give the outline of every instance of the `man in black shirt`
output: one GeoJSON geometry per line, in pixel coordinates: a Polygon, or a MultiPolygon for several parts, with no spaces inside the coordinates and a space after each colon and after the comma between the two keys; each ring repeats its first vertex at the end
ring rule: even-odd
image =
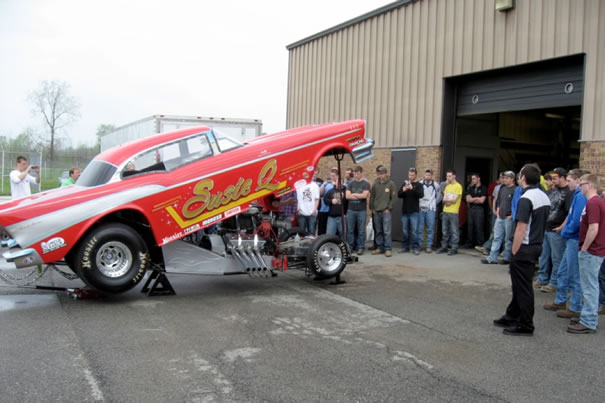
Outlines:
{"type": "Polygon", "coordinates": [[[408,178],[400,188],[398,192],[398,197],[403,199],[401,219],[403,240],[402,241],[402,247],[399,251],[399,253],[409,252],[411,246],[413,254],[418,255],[420,252],[420,242],[418,238],[417,229],[420,209],[419,203],[424,194],[423,185],[416,181],[417,172],[415,168],[410,168],[408,174],[408,178]]]}
{"type": "Polygon", "coordinates": [[[547,222],[545,238],[544,242],[549,244],[542,249],[547,249],[540,258],[541,263],[537,281],[542,284],[548,281],[547,285],[541,287],[541,292],[555,292],[558,281],[558,269],[562,259],[566,241],[561,237],[560,233],[570,208],[573,198],[573,194],[569,188],[566,178],[568,172],[561,168],[556,168],[550,173],[555,186],[548,195],[550,202],[550,211],[547,222]],[[552,263],[552,267],[550,279],[545,271],[548,268],[546,264],[549,257],[552,263]]]}
{"type": "Polygon", "coordinates": [[[484,232],[485,204],[487,196],[487,189],[485,185],[482,185],[480,175],[474,172],[471,176],[471,184],[467,190],[466,200],[468,207],[467,232],[467,242],[466,246],[469,248],[473,248],[478,245],[482,245],[485,241],[484,232]]]}
{"type": "Polygon", "coordinates": [[[534,296],[532,286],[534,267],[541,252],[547,218],[550,210],[550,201],[545,192],[539,188],[540,176],[540,170],[536,165],[528,164],[521,169],[519,182],[523,189],[518,205],[515,220],[515,228],[510,265],[510,272],[512,287],[512,299],[506,310],[505,315],[493,321],[495,326],[504,327],[503,333],[507,335],[522,336],[532,336],[534,331],[533,319],[534,311],[534,296]]]}

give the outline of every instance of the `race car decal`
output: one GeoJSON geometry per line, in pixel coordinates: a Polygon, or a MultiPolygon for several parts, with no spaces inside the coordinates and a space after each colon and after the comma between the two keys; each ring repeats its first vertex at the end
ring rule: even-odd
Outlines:
{"type": "Polygon", "coordinates": [[[41,242],[42,253],[45,254],[61,248],[67,246],[63,238],[59,237],[54,237],[56,238],[52,238],[46,242],[41,242]]]}

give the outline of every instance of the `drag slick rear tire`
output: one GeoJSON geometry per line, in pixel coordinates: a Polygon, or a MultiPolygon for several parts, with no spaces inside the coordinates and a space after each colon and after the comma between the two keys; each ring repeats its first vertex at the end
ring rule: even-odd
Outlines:
{"type": "Polygon", "coordinates": [[[309,250],[307,257],[307,266],[311,272],[321,279],[328,279],[336,276],[342,272],[346,266],[348,251],[345,242],[335,235],[320,235],[315,241],[309,250]]]}
{"type": "Polygon", "coordinates": [[[86,234],[79,246],[73,260],[76,272],[86,284],[101,292],[109,294],[115,294],[127,291],[137,285],[142,279],[149,265],[149,255],[147,247],[142,237],[132,228],[126,225],[117,223],[110,223],[98,227],[86,234]]]}

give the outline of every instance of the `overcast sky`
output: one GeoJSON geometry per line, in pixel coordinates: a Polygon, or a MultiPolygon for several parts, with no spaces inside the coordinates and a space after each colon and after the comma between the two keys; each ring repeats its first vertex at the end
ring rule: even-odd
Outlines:
{"type": "Polygon", "coordinates": [[[71,84],[71,92],[82,104],[80,120],[66,129],[62,135],[71,139],[73,145],[94,143],[96,128],[101,124],[122,125],[157,113],[168,114],[262,119],[265,133],[285,129],[288,57],[287,45],[392,2],[394,0],[270,0],[198,0],[140,0],[0,0],[0,135],[15,136],[27,127],[42,128],[40,121],[33,116],[26,96],[44,80],[63,80],[71,84]]]}

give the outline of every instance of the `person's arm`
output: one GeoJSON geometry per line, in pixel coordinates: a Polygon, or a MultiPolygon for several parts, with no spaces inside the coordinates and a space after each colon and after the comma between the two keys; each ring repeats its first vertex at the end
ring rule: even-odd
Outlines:
{"type": "Polygon", "coordinates": [[[553,228],[553,232],[560,233],[566,224],[568,219],[568,217],[566,217],[563,223],[559,226],[555,228],[553,228]]]}
{"type": "Polygon", "coordinates": [[[483,204],[485,202],[486,196],[481,196],[477,198],[474,198],[474,203],[477,204],[483,204]]]}
{"type": "Polygon", "coordinates": [[[527,231],[528,223],[517,221],[516,227],[513,240],[512,250],[512,254],[515,255],[517,254],[521,246],[523,240],[527,231]]]}
{"type": "Polygon", "coordinates": [[[589,224],[585,239],[583,245],[582,243],[581,251],[588,251],[588,250],[595,239],[598,233],[599,229],[599,223],[591,223],[593,224],[589,224]]]}

